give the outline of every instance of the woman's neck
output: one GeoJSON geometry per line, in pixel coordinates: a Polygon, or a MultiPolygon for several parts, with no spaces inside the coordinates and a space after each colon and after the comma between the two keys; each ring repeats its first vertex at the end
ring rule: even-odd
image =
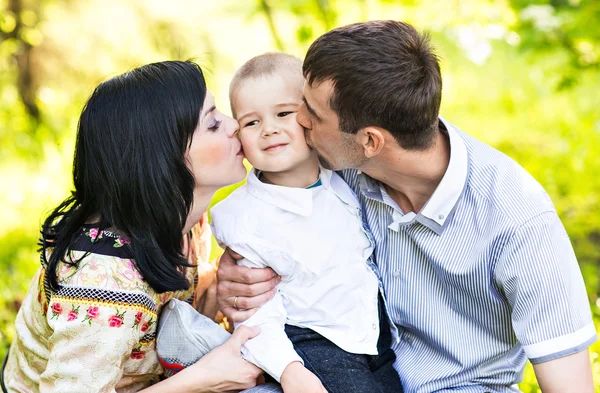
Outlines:
{"type": "Polygon", "coordinates": [[[191,229],[195,225],[199,222],[203,214],[207,209],[216,191],[217,190],[212,189],[198,188],[194,190],[194,195],[193,202],[184,227],[182,233],[187,234],[191,229]]]}

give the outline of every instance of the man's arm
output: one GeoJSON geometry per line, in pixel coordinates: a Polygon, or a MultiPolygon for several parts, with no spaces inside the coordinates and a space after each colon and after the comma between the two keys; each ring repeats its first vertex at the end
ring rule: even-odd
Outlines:
{"type": "Polygon", "coordinates": [[[592,393],[594,389],[589,357],[587,349],[596,339],[596,332],[583,279],[574,252],[567,234],[555,211],[547,211],[531,218],[517,229],[506,243],[495,270],[497,283],[512,308],[512,324],[516,336],[534,367],[539,384],[544,393],[565,392],[592,393]]]}
{"type": "Polygon", "coordinates": [[[276,293],[276,287],[282,279],[271,268],[250,268],[236,265],[236,260],[242,259],[243,257],[227,248],[220,260],[217,275],[218,282],[217,287],[217,300],[219,308],[227,317],[232,322],[243,322],[255,314],[259,307],[267,303],[276,293]],[[233,307],[233,302],[236,296],[236,308],[233,307]]]}
{"type": "Polygon", "coordinates": [[[575,354],[535,365],[534,369],[538,383],[543,393],[594,393],[594,386],[590,361],[588,349],[586,349],[575,354]]]}

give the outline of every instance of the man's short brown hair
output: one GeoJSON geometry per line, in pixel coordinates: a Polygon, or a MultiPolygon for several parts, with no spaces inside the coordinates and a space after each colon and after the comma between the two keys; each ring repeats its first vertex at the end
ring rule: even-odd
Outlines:
{"type": "Polygon", "coordinates": [[[428,148],[433,141],[438,129],[438,117],[441,99],[442,81],[438,59],[429,42],[429,35],[419,33],[415,28],[406,23],[388,20],[352,24],[329,31],[317,39],[310,47],[303,64],[303,72],[310,86],[329,80],[333,81],[334,89],[330,103],[331,108],[338,114],[341,132],[355,133],[363,127],[376,126],[387,129],[404,149],[421,150],[428,148]]]}

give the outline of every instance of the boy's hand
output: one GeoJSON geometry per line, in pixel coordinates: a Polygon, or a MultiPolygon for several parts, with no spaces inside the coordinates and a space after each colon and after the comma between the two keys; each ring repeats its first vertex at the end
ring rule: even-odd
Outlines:
{"type": "Polygon", "coordinates": [[[307,369],[299,362],[291,362],[285,369],[281,377],[281,383],[284,393],[327,393],[327,390],[323,386],[320,380],[311,372],[307,369]]]}
{"type": "Polygon", "coordinates": [[[217,287],[217,301],[219,308],[227,317],[232,322],[243,322],[252,316],[258,309],[261,306],[268,302],[276,293],[276,286],[280,283],[280,278],[271,268],[250,268],[236,265],[236,260],[243,259],[240,255],[227,248],[220,259],[217,275],[218,282],[217,287]]]}

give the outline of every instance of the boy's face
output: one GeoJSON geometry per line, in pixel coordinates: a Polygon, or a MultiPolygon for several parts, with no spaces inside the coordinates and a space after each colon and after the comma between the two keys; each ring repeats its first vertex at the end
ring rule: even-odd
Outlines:
{"type": "Polygon", "coordinates": [[[239,135],[246,158],[255,168],[267,172],[284,172],[301,165],[314,158],[314,154],[306,143],[303,129],[296,121],[296,114],[302,103],[302,78],[286,78],[284,74],[274,74],[257,78],[250,78],[242,82],[232,98],[232,105],[240,127],[239,135]]]}

